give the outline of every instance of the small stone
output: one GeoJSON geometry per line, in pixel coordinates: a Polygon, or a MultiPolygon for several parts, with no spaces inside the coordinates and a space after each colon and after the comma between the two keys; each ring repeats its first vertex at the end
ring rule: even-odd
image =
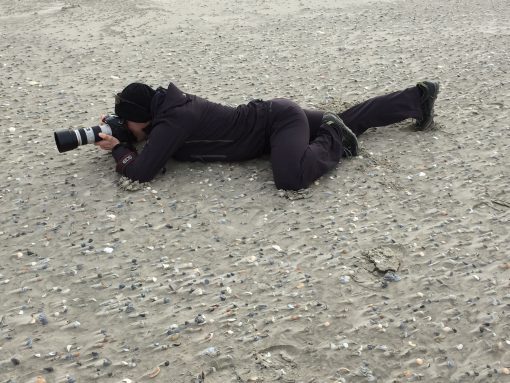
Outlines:
{"type": "Polygon", "coordinates": [[[461,350],[462,350],[464,346],[462,345],[464,344],[458,344],[456,347],[456,349],[460,351],[461,350]]]}
{"type": "Polygon", "coordinates": [[[198,314],[195,318],[194,320],[196,324],[204,324],[206,321],[205,316],[204,318],[203,314],[198,314]]]}
{"type": "Polygon", "coordinates": [[[397,274],[395,272],[389,271],[384,276],[384,280],[390,282],[397,282],[401,280],[401,277],[397,274]]]}
{"type": "Polygon", "coordinates": [[[505,375],[510,375],[510,368],[505,368],[507,367],[501,369],[501,373],[505,375]]]}
{"type": "Polygon", "coordinates": [[[103,366],[106,367],[110,366],[112,363],[110,359],[106,358],[104,359],[103,360],[103,366]]]}
{"type": "Polygon", "coordinates": [[[416,364],[419,366],[423,365],[424,364],[424,360],[420,358],[417,358],[416,360],[416,364]]]}
{"type": "Polygon", "coordinates": [[[12,356],[11,361],[13,364],[13,365],[17,366],[21,363],[19,359],[14,357],[13,358],[12,356]]]}
{"type": "Polygon", "coordinates": [[[340,283],[343,284],[348,284],[350,281],[350,276],[341,276],[339,279],[340,283]]]}
{"type": "Polygon", "coordinates": [[[47,325],[48,323],[48,319],[45,313],[41,312],[40,314],[39,312],[37,319],[39,323],[43,325],[47,325]]]}

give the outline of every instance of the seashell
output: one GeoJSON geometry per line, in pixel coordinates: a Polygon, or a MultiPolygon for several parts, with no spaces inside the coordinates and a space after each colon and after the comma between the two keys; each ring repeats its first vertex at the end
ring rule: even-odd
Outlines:
{"type": "Polygon", "coordinates": [[[160,367],[156,367],[152,372],[148,373],[148,377],[151,378],[153,378],[157,376],[160,372],[160,367]]]}
{"type": "Polygon", "coordinates": [[[62,326],[61,327],[62,330],[66,329],[70,329],[77,328],[81,326],[81,323],[78,321],[74,321],[72,322],[62,326]]]}
{"type": "Polygon", "coordinates": [[[220,354],[220,351],[215,347],[208,347],[208,348],[204,350],[199,354],[201,355],[205,355],[209,356],[214,357],[220,354]]]}

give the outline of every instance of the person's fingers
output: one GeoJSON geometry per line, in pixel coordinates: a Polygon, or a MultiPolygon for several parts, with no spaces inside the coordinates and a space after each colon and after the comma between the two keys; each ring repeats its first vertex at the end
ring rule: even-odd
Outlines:
{"type": "Polygon", "coordinates": [[[98,136],[104,140],[107,141],[111,141],[115,139],[113,136],[103,133],[99,133],[98,136]]]}
{"type": "Polygon", "coordinates": [[[95,144],[99,146],[103,149],[106,150],[112,150],[119,142],[119,140],[113,136],[103,133],[99,133],[98,135],[102,140],[95,143],[95,144]]]}

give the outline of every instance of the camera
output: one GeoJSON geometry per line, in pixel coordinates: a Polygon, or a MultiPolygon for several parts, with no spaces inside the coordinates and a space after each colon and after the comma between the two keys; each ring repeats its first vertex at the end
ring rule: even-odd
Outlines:
{"type": "Polygon", "coordinates": [[[90,144],[102,140],[98,133],[103,133],[114,136],[116,138],[121,142],[132,143],[136,141],[134,135],[125,127],[124,120],[115,115],[107,115],[102,120],[103,124],[87,128],[83,128],[75,130],[71,130],[65,129],[54,132],[54,137],[58,151],[61,153],[74,149],[81,145],[90,144]]]}

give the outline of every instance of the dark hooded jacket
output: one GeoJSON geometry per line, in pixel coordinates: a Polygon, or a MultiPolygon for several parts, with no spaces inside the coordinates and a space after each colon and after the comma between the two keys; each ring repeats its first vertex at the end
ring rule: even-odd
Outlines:
{"type": "Polygon", "coordinates": [[[185,161],[239,161],[255,158],[268,151],[269,133],[269,113],[270,103],[258,100],[236,107],[232,107],[214,103],[200,97],[182,92],[171,82],[167,89],[158,88],[151,102],[152,122],[148,130],[148,140],[139,154],[127,145],[118,145],[111,151],[117,163],[116,170],[131,179],[143,182],[150,181],[165,165],[170,158],[185,161]]]}

